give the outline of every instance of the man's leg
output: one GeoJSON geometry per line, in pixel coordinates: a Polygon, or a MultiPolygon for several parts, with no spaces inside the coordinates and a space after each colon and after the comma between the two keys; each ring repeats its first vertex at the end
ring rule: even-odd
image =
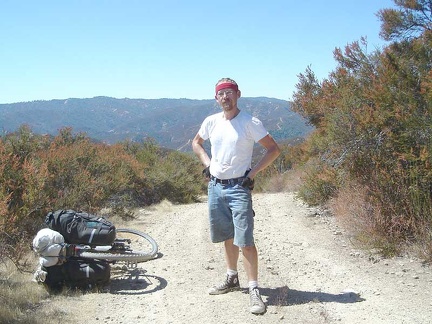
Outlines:
{"type": "Polygon", "coordinates": [[[247,247],[242,247],[244,267],[248,277],[249,283],[248,281],[250,300],[250,311],[255,314],[262,314],[266,312],[266,307],[260,295],[258,287],[258,255],[257,250],[255,246],[249,246],[247,247]]]}
{"type": "Polygon", "coordinates": [[[224,240],[225,253],[225,257],[226,265],[228,270],[236,270],[237,272],[237,267],[239,255],[239,247],[233,244],[233,239],[229,239],[225,241],[224,240]]]}
{"type": "Polygon", "coordinates": [[[223,294],[231,291],[235,291],[240,289],[237,270],[237,266],[239,255],[239,248],[233,244],[233,239],[229,239],[224,241],[225,255],[225,260],[227,269],[226,278],[223,282],[209,289],[209,294],[214,295],[223,294]]]}
{"type": "Polygon", "coordinates": [[[245,247],[242,247],[243,260],[244,266],[248,279],[249,282],[253,281],[257,282],[258,278],[258,257],[257,250],[255,246],[249,246],[245,247]]]}
{"type": "Polygon", "coordinates": [[[219,184],[216,184],[213,180],[209,182],[208,193],[209,216],[211,240],[215,243],[220,242],[224,242],[225,257],[225,261],[227,269],[226,276],[224,281],[210,288],[209,294],[214,295],[221,294],[240,289],[237,270],[237,266],[239,255],[239,248],[233,244],[233,238],[229,238],[234,236],[232,214],[230,207],[226,204],[225,199],[221,199],[227,194],[223,192],[227,190],[227,189],[219,184]]]}

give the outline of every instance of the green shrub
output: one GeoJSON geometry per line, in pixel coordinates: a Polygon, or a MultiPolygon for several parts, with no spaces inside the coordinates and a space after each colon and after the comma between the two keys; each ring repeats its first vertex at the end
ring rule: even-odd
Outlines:
{"type": "Polygon", "coordinates": [[[426,3],[420,4],[415,8],[405,2],[399,2],[401,10],[387,9],[380,11],[379,16],[383,22],[382,33],[388,39],[396,40],[381,50],[370,52],[365,39],[348,45],[343,50],[338,48],[333,52],[338,65],[325,80],[319,81],[309,67],[300,77],[294,97],[293,109],[303,115],[317,128],[309,140],[307,156],[319,158],[319,164],[308,171],[308,175],[299,195],[311,204],[322,204],[338,194],[338,190],[348,183],[357,183],[365,188],[365,203],[372,207],[375,213],[365,213],[363,217],[372,217],[368,223],[374,225],[377,233],[386,237],[385,241],[394,246],[399,242],[425,241],[430,238],[432,223],[431,203],[432,199],[432,95],[432,32],[416,19],[426,19],[417,13],[421,11],[431,15],[426,3]]]}
{"type": "Polygon", "coordinates": [[[339,184],[337,182],[337,175],[334,169],[325,167],[325,165],[316,164],[312,164],[307,167],[305,172],[306,174],[302,185],[297,193],[300,198],[310,205],[313,206],[323,205],[324,204],[337,193],[338,188],[339,184]]]}
{"type": "Polygon", "coordinates": [[[83,134],[73,134],[71,128],[62,129],[55,138],[33,135],[28,127],[23,127],[16,133],[0,138],[0,247],[0,260],[7,256],[17,262],[21,259],[35,233],[43,226],[43,221],[47,212],[58,209],[74,209],[95,213],[106,207],[111,207],[114,213],[123,218],[133,216],[129,208],[147,205],[167,199],[173,202],[184,203],[196,201],[203,192],[203,186],[200,168],[194,156],[160,148],[152,141],[141,143],[124,143],[113,145],[107,145],[93,142],[83,134]]]}

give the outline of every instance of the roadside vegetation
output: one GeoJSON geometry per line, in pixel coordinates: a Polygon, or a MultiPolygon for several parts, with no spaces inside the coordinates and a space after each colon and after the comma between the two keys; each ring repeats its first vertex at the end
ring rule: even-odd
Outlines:
{"type": "Polygon", "coordinates": [[[300,158],[306,176],[298,195],[311,205],[327,204],[337,216],[344,220],[348,228],[356,231],[358,241],[378,250],[388,256],[396,255],[408,246],[415,246],[425,260],[432,260],[432,11],[432,1],[394,0],[399,9],[383,9],[377,14],[382,23],[380,35],[390,43],[385,48],[370,50],[365,38],[333,52],[338,67],[325,79],[319,81],[309,67],[299,78],[293,104],[294,110],[304,116],[315,127],[315,131],[296,151],[302,151],[300,158]]]}
{"type": "Polygon", "coordinates": [[[146,206],[167,199],[175,203],[189,203],[197,200],[202,193],[203,183],[198,162],[193,156],[173,151],[163,150],[150,140],[140,143],[125,142],[114,145],[109,145],[93,142],[83,134],[73,134],[71,129],[62,129],[57,136],[53,138],[34,134],[24,125],[15,133],[0,138],[0,258],[7,257],[18,264],[28,251],[29,242],[42,225],[46,214],[50,211],[61,209],[71,209],[97,213],[103,208],[110,208],[113,214],[108,216],[133,217],[130,212],[132,207],[146,206]]]}

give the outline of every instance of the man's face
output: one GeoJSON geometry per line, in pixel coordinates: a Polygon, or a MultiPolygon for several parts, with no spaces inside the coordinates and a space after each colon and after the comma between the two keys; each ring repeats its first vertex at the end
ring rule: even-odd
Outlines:
{"type": "Polygon", "coordinates": [[[216,95],[216,99],[218,103],[222,108],[224,110],[228,111],[235,108],[237,105],[237,100],[239,97],[239,91],[230,88],[226,88],[218,91],[216,95]]]}

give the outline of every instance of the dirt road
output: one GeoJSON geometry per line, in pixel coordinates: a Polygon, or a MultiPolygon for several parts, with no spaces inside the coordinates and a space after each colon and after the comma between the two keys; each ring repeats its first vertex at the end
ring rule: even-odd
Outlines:
{"type": "MultiPolygon", "coordinates": [[[[140,211],[138,220],[128,226],[147,232],[157,240],[160,247],[161,257],[141,265],[140,271],[126,273],[113,268],[111,284],[104,293],[90,293],[51,301],[50,307],[57,307],[62,310],[70,323],[265,323],[432,323],[432,270],[418,261],[405,258],[381,260],[353,247],[343,229],[339,228],[332,217],[317,214],[315,209],[307,208],[290,193],[256,194],[254,198],[254,208],[256,212],[256,242],[260,256],[259,264],[261,293],[268,306],[266,314],[257,316],[249,313],[249,300],[245,290],[217,296],[207,295],[207,288],[224,277],[225,270],[222,245],[209,243],[206,202],[189,205],[174,206],[168,203],[140,211]]],[[[247,287],[245,274],[241,265],[239,275],[240,283],[243,288],[247,287]]]]}

